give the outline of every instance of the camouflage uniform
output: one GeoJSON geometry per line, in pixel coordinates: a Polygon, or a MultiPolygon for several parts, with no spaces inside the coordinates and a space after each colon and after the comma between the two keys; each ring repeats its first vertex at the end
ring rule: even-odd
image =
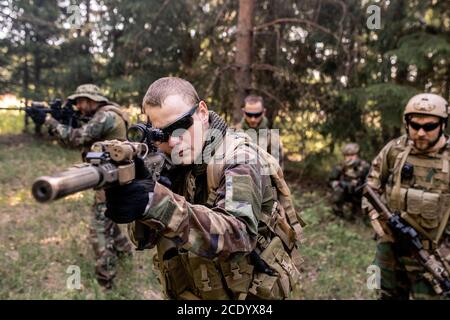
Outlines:
{"type": "Polygon", "coordinates": [[[332,193],[333,211],[337,216],[344,216],[344,206],[347,202],[351,205],[352,213],[352,218],[360,214],[362,194],[361,190],[360,192],[355,190],[364,183],[370,168],[370,166],[365,160],[359,159],[349,161],[345,161],[341,164],[334,167],[331,172],[329,178],[329,184],[333,191],[332,193]]]}
{"type": "Polygon", "coordinates": [[[280,165],[283,169],[283,151],[280,137],[277,131],[271,130],[268,119],[264,115],[257,128],[251,128],[248,124],[244,117],[241,122],[236,125],[236,130],[243,130],[252,138],[254,142],[271,154],[274,158],[279,160],[280,165]],[[272,143],[278,144],[278,148],[274,145],[272,149],[272,143]],[[255,132],[251,131],[254,130],[255,132]]]}
{"type": "MultiPolygon", "coordinates": [[[[68,98],[75,99],[78,97],[87,97],[101,104],[91,119],[86,124],[79,128],[75,129],[69,126],[61,124],[56,120],[52,118],[47,119],[46,123],[52,133],[58,137],[65,145],[82,148],[82,155],[83,159],[93,143],[99,141],[116,139],[121,140],[126,140],[126,115],[99,93],[99,89],[92,85],[83,85],[78,87],[76,93],[68,98]]],[[[117,255],[123,254],[130,255],[132,251],[131,244],[127,238],[121,231],[118,225],[104,216],[106,208],[104,190],[96,191],[93,207],[93,215],[90,230],[90,240],[93,247],[96,259],[96,266],[95,270],[97,278],[100,284],[110,289],[113,280],[116,274],[116,265],[117,255]]]]}
{"type": "MultiPolygon", "coordinates": [[[[227,131],[222,146],[215,146],[214,160],[202,165],[179,166],[170,175],[172,183],[171,190],[157,182],[150,202],[144,214],[144,218],[137,222],[129,224],[130,239],[138,246],[136,234],[137,223],[161,230],[161,236],[156,244],[155,266],[160,272],[160,279],[167,296],[173,299],[283,299],[288,297],[299,282],[298,266],[300,261],[296,247],[301,231],[299,219],[294,210],[289,191],[277,161],[261,149],[262,156],[257,157],[257,146],[251,143],[248,136],[227,131]],[[256,270],[254,259],[262,259],[276,272],[271,275],[256,270]],[[275,176],[261,174],[264,163],[267,163],[265,159],[269,162],[275,176]],[[235,157],[239,157],[240,161],[236,163],[235,157]]],[[[222,128],[227,127],[218,115],[210,112],[210,123],[218,120],[222,122],[222,128]]]]}
{"type": "MultiPolygon", "coordinates": [[[[438,150],[427,152],[417,150],[407,134],[388,143],[374,159],[366,182],[378,192],[391,210],[399,211],[402,217],[418,231],[422,238],[425,249],[432,249],[438,246],[446,259],[450,263],[450,226],[448,222],[448,217],[450,213],[450,190],[449,163],[450,141],[446,135],[446,145],[438,150]]],[[[430,275],[415,259],[410,251],[399,244],[394,238],[385,221],[374,212],[370,204],[364,198],[363,209],[370,213],[374,229],[379,233],[375,261],[381,272],[381,283],[380,298],[385,299],[440,299],[427,279],[430,275]]],[[[428,115],[421,106],[430,104],[427,97],[432,95],[420,95],[412,98],[408,104],[407,109],[414,107],[413,113],[428,115]]],[[[442,117],[446,116],[445,111],[442,117]]]]}

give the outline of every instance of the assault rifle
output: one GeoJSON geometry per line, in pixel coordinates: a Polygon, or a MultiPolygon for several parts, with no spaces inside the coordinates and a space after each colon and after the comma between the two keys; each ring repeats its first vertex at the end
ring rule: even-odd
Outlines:
{"type": "Polygon", "coordinates": [[[51,114],[53,118],[65,125],[71,126],[73,128],[79,128],[83,122],[87,122],[90,118],[82,116],[79,112],[74,110],[73,106],[74,102],[73,100],[68,100],[63,106],[61,99],[55,99],[49,103],[41,102],[33,101],[30,105],[23,107],[16,107],[0,108],[0,110],[10,111],[12,110],[25,111],[25,127],[28,128],[28,119],[31,118],[35,126],[35,133],[40,135],[42,125],[44,124],[47,112],[51,114]]]}
{"type": "Polygon", "coordinates": [[[155,142],[164,139],[162,131],[145,124],[137,124],[131,126],[127,132],[127,137],[129,141],[109,140],[94,143],[91,148],[91,152],[86,153],[85,163],[76,165],[64,171],[55,174],[51,176],[43,176],[38,178],[33,184],[32,189],[32,193],[35,199],[40,202],[48,202],[85,190],[93,188],[98,189],[114,185],[122,185],[131,182],[135,177],[135,170],[134,161],[136,157],[140,158],[148,170],[151,177],[156,181],[160,180],[161,174],[169,171],[172,167],[172,163],[166,155],[158,150],[155,142]]]}
{"type": "MultiPolygon", "coordinates": [[[[87,189],[98,189],[110,187],[116,185],[124,185],[135,179],[136,169],[135,165],[136,157],[142,160],[152,179],[170,187],[170,181],[163,175],[172,169],[172,163],[166,155],[158,150],[155,141],[162,141],[165,137],[162,131],[145,124],[137,124],[130,127],[127,133],[128,141],[122,141],[114,140],[98,142],[93,145],[90,152],[85,157],[85,163],[79,164],[51,176],[43,176],[36,179],[32,186],[33,197],[41,203],[50,202],[87,189]]],[[[138,250],[152,248],[159,237],[159,233],[136,220],[135,229],[135,237],[138,242],[138,250]]]]}
{"type": "Polygon", "coordinates": [[[393,212],[383,203],[378,195],[367,183],[364,187],[363,195],[371,204],[378,213],[385,218],[397,241],[402,245],[412,252],[418,262],[428,271],[431,276],[427,278],[432,285],[436,293],[444,296],[450,299],[450,268],[449,264],[442,255],[439,249],[435,249],[431,253],[424,248],[420,235],[409,223],[402,218],[398,212],[393,212]]]}

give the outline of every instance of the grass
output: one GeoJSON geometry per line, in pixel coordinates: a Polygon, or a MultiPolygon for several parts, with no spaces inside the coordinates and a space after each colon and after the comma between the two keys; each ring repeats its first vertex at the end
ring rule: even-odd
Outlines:
{"type": "Polygon", "coordinates": [[[305,236],[306,240],[301,250],[305,260],[303,274],[302,296],[306,299],[375,299],[374,293],[368,289],[366,285],[368,276],[367,269],[372,263],[375,252],[375,242],[372,238],[373,234],[370,228],[361,220],[351,222],[338,218],[331,213],[331,209],[324,199],[324,195],[314,192],[310,192],[294,198],[298,208],[314,203],[312,208],[304,210],[303,219],[309,224],[305,229],[305,236]]]}
{"type": "Polygon", "coordinates": [[[20,115],[16,115],[17,121],[11,121],[12,116],[4,117],[0,123],[2,132],[13,132],[0,135],[0,291],[0,299],[153,299],[161,297],[160,288],[152,269],[152,252],[136,252],[133,259],[120,260],[115,290],[104,292],[94,279],[94,256],[87,236],[91,217],[91,205],[93,201],[93,191],[86,191],[51,204],[37,204],[30,193],[32,181],[39,176],[58,171],[80,162],[80,153],[75,150],[67,150],[52,142],[29,134],[20,134],[22,129],[17,124],[20,120],[20,115]],[[66,283],[70,275],[66,271],[70,265],[79,266],[81,273],[81,290],[68,289],[66,283]]]}
{"type": "MultiPolygon", "coordinates": [[[[87,237],[91,217],[92,191],[86,191],[51,204],[37,204],[30,194],[31,184],[36,177],[64,169],[80,161],[79,151],[64,149],[47,139],[38,138],[30,134],[22,134],[22,121],[19,113],[0,116],[0,299],[161,299],[160,288],[152,268],[153,251],[135,252],[133,259],[120,260],[114,291],[105,292],[97,285],[94,274],[94,256],[87,237]],[[66,283],[70,275],[67,271],[73,264],[81,269],[81,290],[68,289],[66,283]]],[[[367,267],[371,264],[375,246],[370,228],[361,223],[351,223],[337,219],[331,214],[329,206],[323,200],[323,192],[306,192],[296,179],[293,188],[296,205],[301,208],[314,203],[313,207],[305,210],[303,216],[309,226],[305,230],[306,241],[301,249],[305,262],[303,266],[302,297],[306,299],[374,299],[373,293],[366,289],[367,267]]]]}

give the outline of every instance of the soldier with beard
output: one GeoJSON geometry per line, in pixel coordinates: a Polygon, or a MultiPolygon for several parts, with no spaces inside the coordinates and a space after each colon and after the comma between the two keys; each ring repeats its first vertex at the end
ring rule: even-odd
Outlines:
{"type": "MultiPolygon", "coordinates": [[[[448,222],[450,213],[450,177],[449,163],[450,142],[446,131],[448,115],[448,102],[443,98],[435,94],[420,94],[411,98],[407,104],[404,113],[404,120],[406,134],[389,142],[374,159],[367,180],[368,185],[378,193],[392,211],[399,212],[402,218],[415,228],[420,235],[423,247],[430,252],[438,247],[442,257],[447,261],[447,269],[450,255],[450,227],[448,222]]],[[[397,238],[388,227],[384,218],[367,203],[364,203],[364,209],[368,212],[373,226],[378,235],[378,240],[375,261],[381,272],[381,287],[378,294],[381,299],[440,299],[430,282],[432,276],[415,258],[412,252],[402,244],[401,238],[397,238]]]]}

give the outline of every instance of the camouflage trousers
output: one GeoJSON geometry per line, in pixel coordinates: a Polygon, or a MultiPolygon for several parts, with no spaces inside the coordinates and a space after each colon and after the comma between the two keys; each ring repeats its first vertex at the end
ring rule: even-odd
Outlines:
{"type": "Polygon", "coordinates": [[[361,205],[361,196],[355,194],[351,194],[344,189],[340,187],[335,187],[337,188],[333,188],[332,195],[332,208],[334,213],[339,216],[344,216],[344,211],[345,211],[344,207],[347,203],[351,208],[351,217],[353,218],[357,216],[362,216],[361,205]]]}
{"type": "Polygon", "coordinates": [[[426,270],[419,264],[415,260],[412,256],[399,255],[399,250],[396,244],[391,242],[385,242],[379,241],[377,245],[376,255],[374,263],[380,268],[381,276],[380,288],[378,291],[379,298],[383,300],[396,300],[421,299],[442,299],[435,292],[429,281],[424,277],[426,270]]]}
{"type": "Polygon", "coordinates": [[[132,246],[129,240],[121,231],[118,225],[105,216],[106,205],[102,191],[97,191],[93,208],[93,217],[90,229],[90,241],[93,247],[96,261],[95,272],[99,284],[107,288],[111,288],[112,282],[116,275],[116,270],[117,258],[122,255],[131,256],[132,254],[132,246]]]}

